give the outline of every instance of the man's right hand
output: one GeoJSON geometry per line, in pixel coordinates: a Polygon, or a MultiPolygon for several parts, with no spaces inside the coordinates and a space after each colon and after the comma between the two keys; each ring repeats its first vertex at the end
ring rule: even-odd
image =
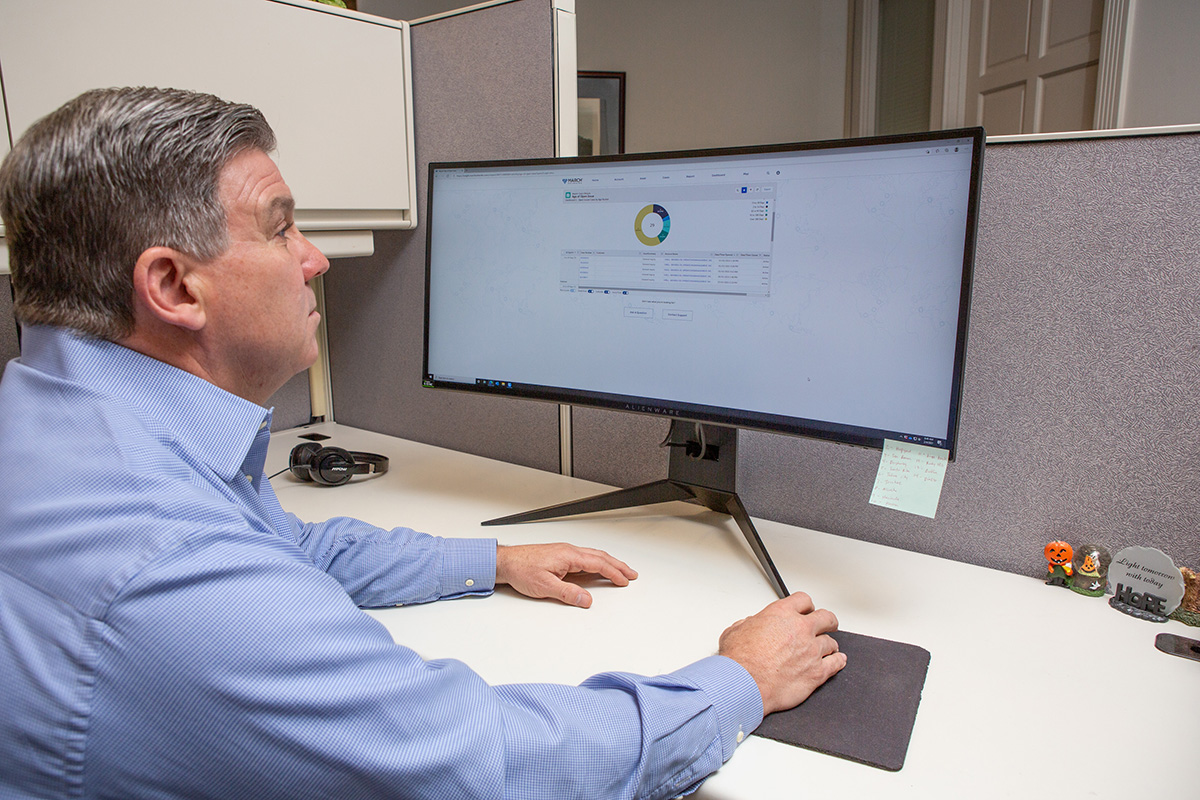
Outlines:
{"type": "Polygon", "coordinates": [[[846,665],[846,656],[839,652],[837,642],[828,634],[837,630],[838,622],[834,614],[824,609],[817,609],[809,595],[799,592],[771,604],[758,613],[733,624],[720,636],[719,653],[736,661],[754,678],[763,697],[764,715],[796,706],[805,700],[812,692],[846,665]]]}

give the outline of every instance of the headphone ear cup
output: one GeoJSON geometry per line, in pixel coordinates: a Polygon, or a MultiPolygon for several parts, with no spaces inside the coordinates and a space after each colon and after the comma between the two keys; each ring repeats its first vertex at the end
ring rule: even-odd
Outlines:
{"type": "Polygon", "coordinates": [[[312,476],[313,457],[319,454],[322,449],[320,445],[314,442],[305,442],[293,447],[289,457],[289,469],[294,476],[303,481],[310,482],[314,480],[312,476]]]}
{"type": "Polygon", "coordinates": [[[310,472],[314,481],[321,485],[336,486],[347,483],[354,474],[355,460],[349,451],[336,447],[325,447],[312,457],[312,465],[310,472]]]}

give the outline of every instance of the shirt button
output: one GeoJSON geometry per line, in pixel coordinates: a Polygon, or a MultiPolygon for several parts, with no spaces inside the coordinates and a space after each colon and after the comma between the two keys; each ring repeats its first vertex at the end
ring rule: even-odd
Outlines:
{"type": "Polygon", "coordinates": [[[473,587],[474,585],[474,580],[472,579],[467,579],[464,584],[468,587],[473,587]]]}
{"type": "Polygon", "coordinates": [[[743,742],[745,735],[743,730],[739,730],[736,737],[736,742],[739,744],[743,742]]]}

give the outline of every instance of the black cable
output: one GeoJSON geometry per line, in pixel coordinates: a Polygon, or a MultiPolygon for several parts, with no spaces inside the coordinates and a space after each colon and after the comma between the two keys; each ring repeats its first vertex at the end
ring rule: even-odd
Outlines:
{"type": "Polygon", "coordinates": [[[694,438],[680,442],[671,440],[676,431],[676,425],[681,420],[672,420],[671,425],[664,440],[660,442],[659,447],[683,447],[689,457],[696,459],[704,459],[708,449],[704,427],[700,422],[692,422],[694,429],[694,438]]]}

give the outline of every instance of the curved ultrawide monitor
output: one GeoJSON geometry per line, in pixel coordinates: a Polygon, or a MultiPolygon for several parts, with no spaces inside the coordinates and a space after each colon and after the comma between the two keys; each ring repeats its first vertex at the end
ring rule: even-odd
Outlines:
{"type": "Polygon", "coordinates": [[[429,164],[424,382],[425,386],[600,407],[881,447],[885,438],[918,443],[954,453],[965,352],[984,135],[978,128],[922,134],[733,149],[580,158],[429,164]]]}

